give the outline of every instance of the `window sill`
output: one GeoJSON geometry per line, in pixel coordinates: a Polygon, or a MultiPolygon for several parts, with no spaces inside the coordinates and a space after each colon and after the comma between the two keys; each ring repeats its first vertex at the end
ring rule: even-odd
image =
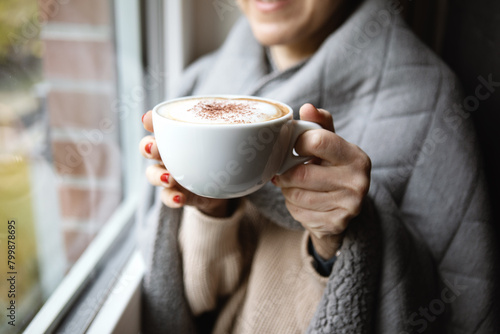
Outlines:
{"type": "Polygon", "coordinates": [[[141,296],[141,283],[144,272],[144,265],[141,256],[137,250],[133,254],[118,278],[117,282],[86,333],[93,334],[110,333],[131,334],[136,334],[140,332],[141,296]]]}
{"type": "MultiPolygon", "coordinates": [[[[40,310],[24,332],[28,334],[47,333],[53,332],[61,323],[65,319],[72,313],[79,313],[73,311],[73,306],[78,299],[81,298],[82,292],[88,287],[90,282],[95,278],[99,270],[120,245],[128,244],[125,240],[131,240],[130,231],[133,227],[136,209],[138,200],[136,196],[131,196],[123,202],[119,208],[95,238],[40,310]]],[[[91,311],[87,304],[82,306],[87,306],[87,311],[82,313],[81,319],[91,315],[91,311]]],[[[117,267],[121,268],[120,263],[127,260],[122,256],[118,256],[117,267]],[[124,259],[120,261],[120,257],[124,259]]],[[[99,294],[107,292],[99,286],[96,287],[99,294]]],[[[108,279],[113,279],[112,272],[107,275],[108,279]]],[[[100,301],[94,297],[93,301],[100,301]]]]}

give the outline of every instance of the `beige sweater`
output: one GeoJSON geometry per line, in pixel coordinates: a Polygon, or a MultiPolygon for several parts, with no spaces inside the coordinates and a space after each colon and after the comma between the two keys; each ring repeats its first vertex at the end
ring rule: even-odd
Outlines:
{"type": "Polygon", "coordinates": [[[185,293],[191,308],[195,315],[222,307],[214,328],[214,333],[304,333],[316,309],[328,279],[319,275],[313,267],[313,258],[308,254],[307,243],[309,236],[307,232],[286,230],[268,221],[247,201],[243,200],[233,216],[225,219],[216,219],[205,215],[190,206],[184,209],[179,238],[183,262],[185,293]]]}

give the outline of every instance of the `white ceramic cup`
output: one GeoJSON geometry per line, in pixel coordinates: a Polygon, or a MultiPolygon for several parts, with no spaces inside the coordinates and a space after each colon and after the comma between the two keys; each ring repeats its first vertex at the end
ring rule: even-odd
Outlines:
{"type": "Polygon", "coordinates": [[[211,198],[234,198],[244,196],[256,191],[269,181],[274,175],[283,173],[292,167],[310,159],[310,157],[300,157],[294,154],[293,148],[298,137],[307,130],[320,129],[318,124],[306,121],[293,120],[293,109],[286,104],[266,98],[234,95],[219,95],[215,96],[191,96],[170,100],[159,104],[153,108],[153,124],[155,136],[161,158],[172,177],[185,188],[198,195],[211,198]],[[276,104],[283,107],[288,111],[284,116],[269,121],[243,124],[213,124],[193,123],[175,120],[162,115],[161,110],[168,104],[182,100],[197,98],[213,99],[217,97],[255,100],[276,104]]]}

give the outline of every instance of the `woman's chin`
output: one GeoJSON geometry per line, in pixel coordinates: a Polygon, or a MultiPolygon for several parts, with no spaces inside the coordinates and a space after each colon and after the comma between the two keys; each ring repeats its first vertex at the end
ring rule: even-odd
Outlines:
{"type": "Polygon", "coordinates": [[[286,44],[289,38],[290,30],[284,29],[281,27],[277,27],[274,25],[263,25],[259,24],[258,26],[252,26],[252,31],[254,36],[261,45],[268,46],[286,44]]]}

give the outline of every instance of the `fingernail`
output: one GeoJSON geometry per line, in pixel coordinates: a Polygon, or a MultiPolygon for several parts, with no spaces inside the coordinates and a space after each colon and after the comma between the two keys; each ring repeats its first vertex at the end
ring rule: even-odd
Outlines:
{"type": "Polygon", "coordinates": [[[167,184],[169,183],[169,173],[166,173],[162,174],[160,178],[162,182],[163,182],[167,184]]]}
{"type": "Polygon", "coordinates": [[[271,180],[271,181],[275,186],[277,183],[276,176],[273,176],[271,180]]]}
{"type": "Polygon", "coordinates": [[[143,115],[141,119],[142,123],[144,123],[144,118],[147,113],[143,114],[143,115]]]}
{"type": "Polygon", "coordinates": [[[151,154],[151,150],[153,143],[149,143],[145,145],[145,151],[149,154],[151,154]]]}
{"type": "Polygon", "coordinates": [[[180,203],[180,195],[176,195],[173,197],[173,201],[176,203],[180,203]]]}

